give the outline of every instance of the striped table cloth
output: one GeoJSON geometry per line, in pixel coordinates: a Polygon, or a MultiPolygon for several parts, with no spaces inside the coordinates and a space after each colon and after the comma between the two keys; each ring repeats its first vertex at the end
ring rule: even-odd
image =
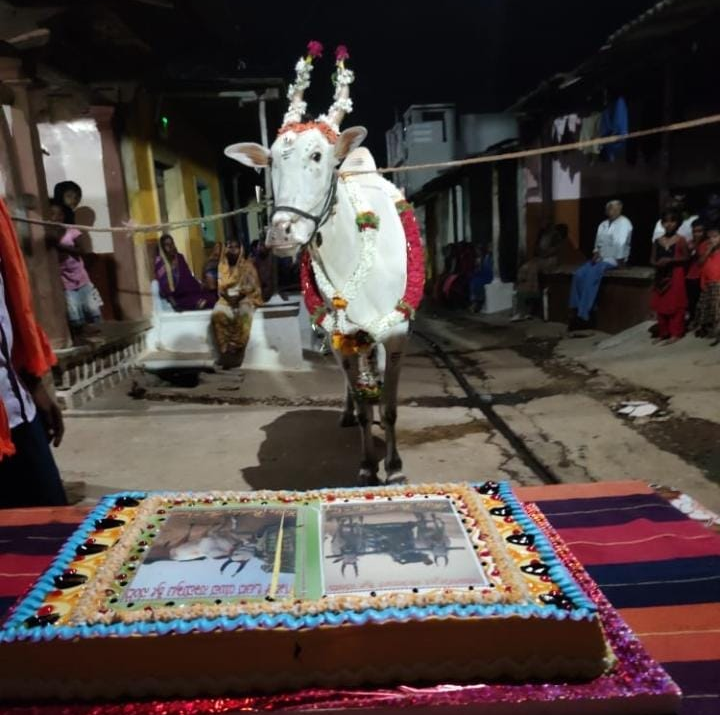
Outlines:
{"type": "MultiPolygon", "coordinates": [[[[720,536],[686,516],[641,482],[616,482],[610,483],[518,488],[517,493],[526,503],[535,501],[614,606],[642,640],[650,655],[661,663],[685,693],[681,715],[718,715],[720,711],[720,536]]],[[[81,508],[0,510],[0,618],[41,573],[87,512],[81,508]]]]}

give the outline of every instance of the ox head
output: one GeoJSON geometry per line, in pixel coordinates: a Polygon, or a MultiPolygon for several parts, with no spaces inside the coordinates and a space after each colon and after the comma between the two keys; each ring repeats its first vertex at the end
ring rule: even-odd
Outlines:
{"type": "Polygon", "coordinates": [[[348,87],[354,79],[353,73],[343,65],[348,55],[344,48],[338,48],[334,102],[327,114],[310,121],[305,120],[306,104],[303,99],[304,91],[309,85],[313,57],[319,57],[322,47],[317,43],[310,43],[307,56],[300,59],[296,67],[296,82],[290,86],[288,95],[290,102],[283,124],[270,150],[255,143],[238,143],[225,148],[225,154],[245,165],[257,169],[271,167],[275,209],[273,213],[267,244],[278,256],[294,256],[299,248],[309,241],[332,208],[338,166],[348,153],[361,144],[367,133],[363,127],[353,127],[340,132],[339,128],[345,114],[353,109],[348,87]]]}

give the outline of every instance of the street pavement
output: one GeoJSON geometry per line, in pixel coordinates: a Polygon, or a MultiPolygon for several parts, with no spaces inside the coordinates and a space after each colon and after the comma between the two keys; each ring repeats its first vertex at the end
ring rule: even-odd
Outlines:
{"type": "MultiPolygon", "coordinates": [[[[710,509],[720,512],[720,415],[712,410],[712,398],[693,400],[693,395],[706,394],[688,378],[697,362],[707,361],[705,384],[711,384],[716,406],[720,379],[705,345],[687,342],[683,353],[649,353],[649,338],[637,330],[632,336],[610,338],[596,334],[569,339],[558,326],[537,322],[508,325],[506,321],[459,314],[438,316],[427,313],[418,321],[417,328],[441,344],[475,389],[558,480],[571,482],[637,479],[685,491],[710,509]],[[662,409],[657,417],[632,421],[617,415],[617,404],[626,399],[656,400],[662,409]],[[670,364],[675,358],[685,378],[678,380],[670,364]],[[653,369],[637,366],[647,360],[655,361],[653,369]]],[[[358,429],[338,427],[343,390],[341,373],[331,357],[311,356],[309,371],[279,373],[245,370],[202,375],[197,387],[175,387],[153,376],[139,373],[67,415],[67,437],[57,456],[64,479],[86,481],[88,500],[120,489],[175,489],[308,488],[355,485],[359,458],[358,429]]],[[[509,479],[518,484],[539,484],[540,480],[477,408],[471,407],[455,379],[428,350],[425,341],[413,338],[402,374],[398,428],[399,446],[409,482],[509,479]]],[[[382,430],[375,426],[378,454],[382,457],[382,430]]]]}

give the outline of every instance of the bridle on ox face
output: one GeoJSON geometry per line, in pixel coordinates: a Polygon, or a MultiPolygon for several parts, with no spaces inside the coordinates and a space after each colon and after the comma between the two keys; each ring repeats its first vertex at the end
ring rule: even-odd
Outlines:
{"type": "Polygon", "coordinates": [[[314,238],[321,227],[326,223],[330,216],[337,196],[338,175],[337,171],[334,171],[331,183],[319,213],[315,215],[292,206],[275,206],[270,216],[271,223],[274,215],[279,212],[285,212],[294,214],[313,222],[314,226],[310,239],[314,238]]]}

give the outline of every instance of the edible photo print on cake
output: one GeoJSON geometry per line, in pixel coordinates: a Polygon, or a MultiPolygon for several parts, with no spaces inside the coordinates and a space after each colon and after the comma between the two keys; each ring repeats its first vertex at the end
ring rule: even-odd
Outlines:
{"type": "Polygon", "coordinates": [[[220,599],[284,598],[292,595],[295,576],[296,531],[297,513],[293,508],[250,507],[238,509],[175,509],[163,524],[131,581],[124,590],[120,600],[128,607],[147,601],[177,604],[220,599]]]}
{"type": "Polygon", "coordinates": [[[408,499],[396,499],[391,503],[356,502],[332,505],[324,509],[322,531],[324,592],[328,594],[364,593],[386,590],[398,590],[483,587],[488,583],[452,502],[446,499],[408,499]]]}

